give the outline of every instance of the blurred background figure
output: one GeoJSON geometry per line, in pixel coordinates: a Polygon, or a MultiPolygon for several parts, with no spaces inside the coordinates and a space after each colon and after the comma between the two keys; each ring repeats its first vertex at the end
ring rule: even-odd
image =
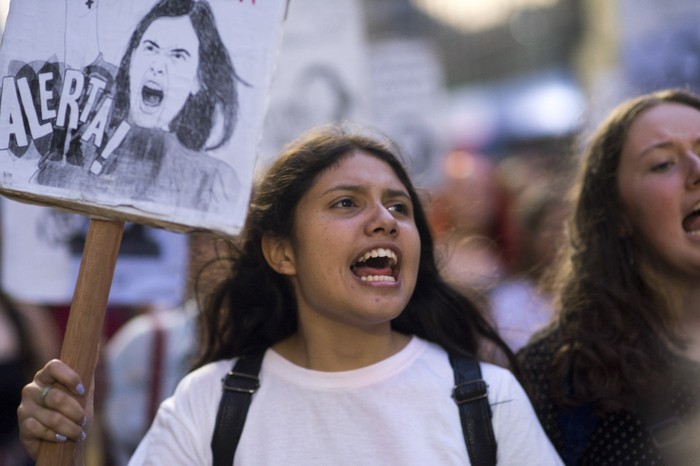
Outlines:
{"type": "Polygon", "coordinates": [[[5,293],[0,290],[0,466],[24,466],[33,464],[19,441],[16,410],[21,398],[22,387],[32,379],[34,372],[50,359],[59,356],[59,334],[54,321],[44,308],[16,302],[5,293]]]}
{"type": "Polygon", "coordinates": [[[511,240],[506,221],[508,199],[495,165],[487,156],[464,150],[454,150],[446,156],[443,166],[443,181],[432,193],[428,211],[436,239],[442,272],[449,282],[468,293],[472,290],[482,292],[494,287],[502,278],[511,240]]]}
{"type": "Polygon", "coordinates": [[[638,465],[697,466],[700,455],[698,437],[692,435],[700,420],[700,217],[700,158],[697,141],[700,130],[700,98],[684,90],[673,90],[641,95],[620,104],[600,123],[582,152],[575,182],[571,189],[571,205],[562,252],[557,263],[554,283],[556,314],[551,323],[518,352],[523,377],[538,416],[567,466],[638,465]]]}
{"type": "Polygon", "coordinates": [[[176,385],[189,370],[196,351],[196,302],[188,301],[180,307],[168,309],[153,308],[146,313],[133,318],[120,328],[107,344],[104,351],[103,362],[106,379],[102,420],[104,424],[105,448],[110,464],[117,466],[126,465],[149,426],[161,401],[172,393],[176,385]]]}
{"type": "Polygon", "coordinates": [[[551,290],[546,279],[549,271],[555,260],[563,238],[565,219],[568,211],[563,191],[542,180],[538,180],[521,194],[515,203],[514,217],[518,240],[513,262],[507,277],[490,292],[490,299],[493,319],[503,339],[515,351],[522,347],[536,331],[544,327],[553,315],[553,307],[551,290]]]}

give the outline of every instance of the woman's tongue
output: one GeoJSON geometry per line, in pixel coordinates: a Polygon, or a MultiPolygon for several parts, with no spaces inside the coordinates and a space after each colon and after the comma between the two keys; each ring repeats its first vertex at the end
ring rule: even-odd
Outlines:
{"type": "Polygon", "coordinates": [[[392,276],[392,271],[391,267],[381,267],[383,268],[375,267],[371,267],[367,265],[358,265],[353,268],[353,272],[356,276],[360,277],[375,276],[392,276]]]}

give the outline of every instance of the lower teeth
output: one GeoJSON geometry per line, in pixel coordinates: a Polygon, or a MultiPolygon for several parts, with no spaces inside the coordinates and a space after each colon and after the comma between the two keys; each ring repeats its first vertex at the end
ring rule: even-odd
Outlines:
{"type": "Polygon", "coordinates": [[[367,281],[371,282],[378,281],[390,281],[392,282],[396,280],[393,277],[389,276],[362,276],[361,279],[363,281],[367,281]]]}

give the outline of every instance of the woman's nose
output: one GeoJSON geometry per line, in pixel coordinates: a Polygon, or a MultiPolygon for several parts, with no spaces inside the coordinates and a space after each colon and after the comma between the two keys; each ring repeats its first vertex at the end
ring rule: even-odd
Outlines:
{"type": "Polygon", "coordinates": [[[378,205],[374,210],[372,216],[368,223],[369,234],[373,234],[382,233],[392,235],[398,233],[398,223],[395,217],[387,207],[383,205],[378,205]]]}
{"type": "Polygon", "coordinates": [[[689,165],[687,180],[687,184],[690,189],[697,189],[700,185],[700,155],[694,152],[689,153],[688,161],[689,165]]]}

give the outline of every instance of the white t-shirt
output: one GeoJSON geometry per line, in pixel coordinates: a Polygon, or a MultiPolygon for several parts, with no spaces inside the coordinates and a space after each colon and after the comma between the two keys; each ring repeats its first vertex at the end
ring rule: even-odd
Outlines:
{"type": "MultiPolygon", "coordinates": [[[[415,337],[398,353],[376,364],[355,370],[342,372],[323,372],[310,370],[294,365],[272,350],[267,350],[260,373],[261,388],[254,395],[234,461],[235,466],[287,465],[354,466],[421,465],[469,465],[458,409],[451,397],[454,377],[446,352],[436,345],[415,337]]],[[[164,401],[151,428],[139,446],[129,465],[212,465],[211,443],[221,391],[221,379],[231,369],[233,361],[227,360],[206,365],[185,377],[172,397],[164,401]]],[[[494,431],[498,447],[498,465],[529,466],[563,465],[540,425],[525,393],[511,373],[494,365],[481,363],[482,375],[489,387],[487,396],[492,407],[494,431]]]]}

